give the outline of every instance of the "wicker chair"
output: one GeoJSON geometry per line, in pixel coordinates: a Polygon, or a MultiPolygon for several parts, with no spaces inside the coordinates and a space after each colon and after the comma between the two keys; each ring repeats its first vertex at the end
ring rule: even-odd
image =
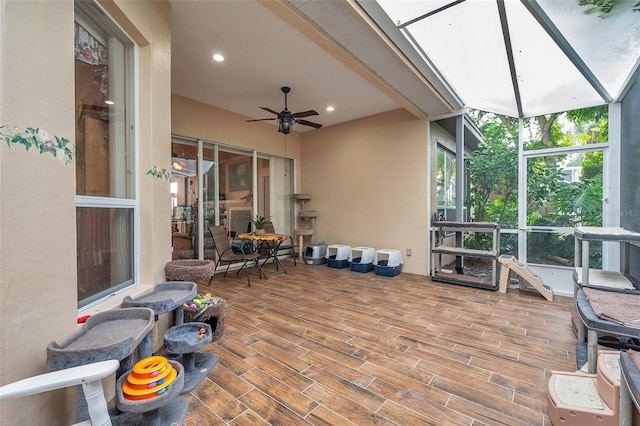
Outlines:
{"type": "MultiPolygon", "coordinates": [[[[240,249],[236,247],[233,247],[229,241],[227,232],[225,226],[209,226],[209,230],[213,239],[215,250],[217,254],[217,259],[215,269],[223,262],[227,262],[227,268],[224,275],[226,277],[229,267],[233,263],[242,263],[242,267],[237,271],[237,275],[242,269],[245,269],[248,285],[250,287],[250,280],[247,262],[253,262],[258,269],[260,279],[263,274],[266,279],[267,277],[259,262],[260,253],[250,253],[246,254],[240,249]]],[[[211,279],[208,284],[211,285],[211,279]]]]}
{"type": "MultiPolygon", "coordinates": [[[[287,236],[288,240],[283,242],[278,249],[278,253],[282,252],[286,252],[290,251],[294,261],[294,266],[297,266],[295,250],[298,246],[294,244],[294,240],[291,236],[287,236]]],[[[275,229],[273,223],[269,221],[265,223],[264,228],[266,233],[275,234],[275,229]]],[[[264,241],[264,244],[268,246],[269,249],[271,249],[278,243],[271,241],[264,241]]]]}

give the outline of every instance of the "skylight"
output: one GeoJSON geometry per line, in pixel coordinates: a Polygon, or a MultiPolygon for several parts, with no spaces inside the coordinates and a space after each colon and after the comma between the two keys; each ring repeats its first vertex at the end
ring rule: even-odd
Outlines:
{"type": "Polygon", "coordinates": [[[632,12],[636,0],[622,0],[612,12],[602,19],[597,13],[585,14],[586,8],[578,5],[577,0],[430,0],[414,1],[378,0],[379,4],[390,18],[422,54],[437,67],[468,107],[514,116],[526,117],[587,107],[621,99],[637,72],[640,61],[640,12],[632,12]]]}

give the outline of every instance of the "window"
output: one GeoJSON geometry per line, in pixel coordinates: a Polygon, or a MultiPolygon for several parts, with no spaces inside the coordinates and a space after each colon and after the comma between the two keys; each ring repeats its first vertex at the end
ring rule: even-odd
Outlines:
{"type": "Polygon", "coordinates": [[[77,2],[75,12],[75,42],[76,162],[76,202],[78,301],[80,308],[134,283],[134,219],[136,211],[134,143],[132,139],[133,71],[133,42],[93,4],[88,2],[77,2]]]}
{"type": "Polygon", "coordinates": [[[437,147],[437,173],[436,177],[437,197],[437,205],[438,211],[443,213],[445,220],[455,221],[456,208],[456,155],[439,145],[437,147]]]}

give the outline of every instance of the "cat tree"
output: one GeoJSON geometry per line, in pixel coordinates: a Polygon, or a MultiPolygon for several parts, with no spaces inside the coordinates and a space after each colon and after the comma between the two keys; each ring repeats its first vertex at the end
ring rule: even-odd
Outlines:
{"type": "Polygon", "coordinates": [[[310,236],[309,241],[313,240],[315,224],[315,219],[317,216],[317,211],[305,210],[306,203],[311,200],[311,194],[294,194],[293,197],[298,205],[298,218],[295,231],[295,234],[298,238],[298,259],[302,261],[303,260],[304,246],[304,236],[310,236]]]}

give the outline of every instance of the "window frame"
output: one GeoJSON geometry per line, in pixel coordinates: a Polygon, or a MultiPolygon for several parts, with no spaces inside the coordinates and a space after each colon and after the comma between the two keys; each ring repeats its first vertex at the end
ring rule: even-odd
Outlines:
{"type": "MultiPolygon", "coordinates": [[[[436,208],[438,212],[443,212],[445,220],[455,220],[455,215],[457,210],[456,203],[456,196],[455,185],[452,193],[453,197],[453,205],[441,205],[438,198],[438,157],[441,150],[444,154],[445,169],[444,171],[445,175],[442,181],[446,181],[447,163],[447,155],[453,160],[454,167],[449,170],[449,180],[451,183],[451,170],[457,172],[455,165],[457,161],[457,154],[440,143],[436,143],[436,208]],[[447,211],[453,211],[453,218],[447,217],[447,211]]],[[[443,195],[446,199],[446,186],[443,190],[443,195]]],[[[453,184],[457,185],[458,183],[454,177],[453,184]]],[[[451,164],[450,160],[449,164],[451,164]]]]}
{"type": "MultiPolygon", "coordinates": [[[[131,278],[121,283],[116,284],[107,289],[87,298],[78,301],[78,311],[82,312],[103,302],[114,295],[128,290],[139,282],[140,270],[140,211],[139,196],[140,192],[139,167],[139,132],[137,124],[139,120],[139,47],[135,41],[110,14],[95,1],[88,2],[75,0],[74,5],[74,17],[73,26],[77,22],[87,29],[86,26],[94,26],[100,31],[107,29],[125,46],[125,52],[128,62],[125,72],[128,78],[128,86],[126,90],[126,111],[124,119],[124,129],[128,134],[129,146],[126,152],[126,161],[131,172],[127,177],[130,181],[128,198],[103,196],[75,195],[75,209],[82,208],[125,209],[132,210],[131,261],[131,278]]],[[[78,280],[76,286],[81,285],[78,280]]]]}
{"type": "MultiPolygon", "coordinates": [[[[610,168],[606,165],[610,162],[609,155],[609,151],[610,145],[608,141],[592,144],[588,144],[564,147],[559,147],[531,150],[524,150],[526,143],[521,137],[520,145],[519,166],[519,188],[518,211],[519,209],[518,252],[519,258],[524,259],[528,259],[528,242],[529,234],[537,232],[556,234],[574,234],[574,228],[561,227],[555,226],[530,226],[527,222],[527,202],[529,189],[527,183],[527,167],[529,159],[533,159],[541,157],[602,151],[604,156],[603,163],[603,177],[605,181],[603,188],[607,186],[610,179],[610,168]]],[[[603,218],[605,213],[605,204],[603,201],[603,218]]],[[[604,222],[602,226],[607,226],[604,222]]]]}

